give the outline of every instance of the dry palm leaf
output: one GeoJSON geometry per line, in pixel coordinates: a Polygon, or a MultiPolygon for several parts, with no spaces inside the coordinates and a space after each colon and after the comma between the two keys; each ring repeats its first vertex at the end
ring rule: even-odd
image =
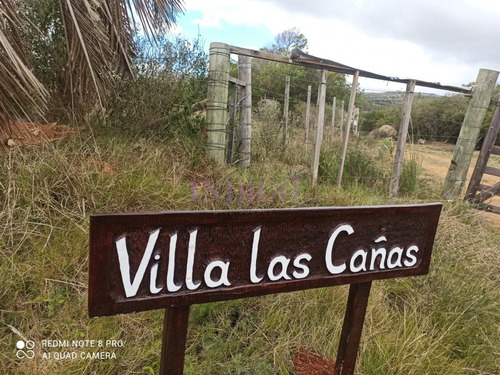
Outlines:
{"type": "Polygon", "coordinates": [[[132,75],[131,61],[133,40],[133,36],[140,24],[147,35],[153,38],[156,33],[163,31],[170,27],[175,18],[175,14],[181,10],[181,0],[60,0],[68,48],[68,57],[69,65],[67,83],[67,90],[71,90],[73,101],[77,107],[89,108],[96,96],[98,105],[102,106],[102,102],[109,92],[115,79],[124,75],[132,75]]]}
{"type": "MultiPolygon", "coordinates": [[[[153,40],[156,33],[162,32],[169,28],[175,20],[176,13],[182,10],[182,0],[59,0],[66,39],[68,58],[68,63],[65,71],[66,91],[71,94],[73,108],[87,111],[97,104],[101,106],[117,77],[132,75],[131,60],[133,53],[133,36],[141,26],[144,33],[153,40]]],[[[44,107],[47,92],[30,71],[24,51],[23,42],[16,30],[27,23],[27,19],[19,19],[17,5],[18,1],[0,0],[0,121],[12,119],[20,112],[26,115],[35,110],[41,111],[44,107]]]]}
{"type": "Polygon", "coordinates": [[[29,66],[22,41],[17,31],[21,27],[21,22],[17,15],[14,2],[6,0],[0,0],[0,126],[5,127],[8,131],[9,122],[17,118],[21,115],[29,118],[29,113],[42,113],[45,105],[45,99],[48,93],[43,86],[33,74],[29,66]]]}

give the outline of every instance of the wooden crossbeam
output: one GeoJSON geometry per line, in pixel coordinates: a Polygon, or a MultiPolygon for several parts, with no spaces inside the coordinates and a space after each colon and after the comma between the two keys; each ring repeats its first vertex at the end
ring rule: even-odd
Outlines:
{"type": "Polygon", "coordinates": [[[495,176],[500,177],[500,168],[489,166],[485,166],[484,169],[483,173],[495,176]]]}
{"type": "Polygon", "coordinates": [[[488,206],[488,211],[496,214],[500,214],[500,207],[491,205],[488,206]]]}
{"type": "Polygon", "coordinates": [[[475,196],[471,201],[473,203],[481,203],[490,198],[496,195],[500,195],[500,182],[499,182],[485,190],[475,196]]]}
{"type": "Polygon", "coordinates": [[[500,110],[498,105],[497,105],[487,133],[485,138],[471,178],[469,184],[466,194],[465,199],[475,203],[481,202],[497,193],[497,184],[491,187],[480,184],[484,173],[500,177],[500,168],[493,167],[487,165],[489,158],[491,154],[500,155],[500,147],[494,145],[497,137],[500,131],[500,110]],[[480,194],[476,195],[478,191],[482,192],[480,194]]]}
{"type": "Polygon", "coordinates": [[[246,87],[247,83],[243,81],[238,79],[231,76],[229,76],[228,81],[237,85],[244,87],[246,87]]]}
{"type": "MultiPolygon", "coordinates": [[[[363,70],[333,61],[306,54],[298,48],[291,51],[290,57],[283,56],[271,53],[245,48],[229,45],[227,45],[231,53],[272,61],[297,65],[318,69],[323,69],[344,74],[354,75],[358,71],[359,76],[378,80],[408,84],[412,80],[397,77],[387,76],[363,70]]],[[[429,82],[421,80],[415,80],[417,86],[425,87],[471,95],[472,90],[467,88],[448,85],[443,85],[438,82],[429,82]]]]}
{"type": "Polygon", "coordinates": [[[493,146],[491,150],[491,154],[496,155],[500,155],[500,146],[493,146]]]}

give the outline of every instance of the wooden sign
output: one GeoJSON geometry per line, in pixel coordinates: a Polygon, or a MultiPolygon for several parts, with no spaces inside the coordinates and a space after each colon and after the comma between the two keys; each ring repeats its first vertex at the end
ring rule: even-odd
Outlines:
{"type": "Polygon", "coordinates": [[[154,309],[165,308],[160,370],[160,375],[182,375],[189,318],[189,305],[200,303],[351,283],[333,375],[353,375],[372,280],[427,274],[429,269],[432,249],[442,204],[366,207],[283,209],[239,211],[206,211],[92,215],[90,222],[89,311],[91,317],[154,309]]]}
{"type": "Polygon", "coordinates": [[[91,215],[90,227],[89,314],[92,317],[163,308],[188,306],[194,304],[344,284],[357,284],[374,280],[426,274],[429,269],[432,248],[442,204],[425,205],[330,208],[313,208],[231,211],[210,211],[110,214],[91,215]]]}

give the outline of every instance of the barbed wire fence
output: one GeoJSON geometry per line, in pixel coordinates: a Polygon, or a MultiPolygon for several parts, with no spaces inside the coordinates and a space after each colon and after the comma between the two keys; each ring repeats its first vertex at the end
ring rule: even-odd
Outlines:
{"type": "MultiPolygon", "coordinates": [[[[401,174],[405,146],[408,134],[426,139],[455,140],[469,151],[461,154],[454,153],[453,162],[469,168],[471,156],[469,150],[475,148],[477,137],[492,95],[498,72],[482,69],[479,73],[476,83],[472,89],[444,86],[437,83],[383,76],[353,68],[327,60],[318,58],[293,51],[289,58],[268,53],[231,46],[220,43],[211,43],[210,54],[209,85],[207,103],[207,153],[218,163],[229,162],[249,166],[251,161],[250,143],[251,139],[251,112],[259,106],[247,103],[243,105],[242,94],[247,88],[259,91],[264,97],[259,100],[266,100],[270,97],[286,110],[290,99],[286,91],[293,87],[300,93],[300,99],[294,98],[298,103],[304,103],[302,97],[312,93],[309,87],[313,84],[319,86],[316,106],[306,107],[306,115],[316,111],[316,120],[311,127],[314,131],[312,146],[320,146],[323,139],[323,125],[329,120],[332,124],[326,134],[334,134],[335,125],[338,124],[339,134],[343,143],[340,161],[338,187],[341,183],[343,166],[352,124],[359,122],[355,115],[354,105],[357,92],[357,77],[361,76],[390,82],[407,83],[402,106],[403,117],[399,127],[390,194],[396,196],[398,192],[398,181],[401,174]],[[330,71],[352,75],[353,80],[347,113],[344,106],[337,117],[336,98],[327,98],[324,89],[325,81],[319,83],[305,79],[287,80],[285,93],[268,87],[252,86],[251,73],[243,81],[241,75],[237,79],[229,76],[231,54],[268,60],[316,69],[323,72],[330,71]],[[414,128],[411,113],[415,86],[429,87],[449,92],[457,92],[471,97],[462,127],[462,131],[457,135],[455,131],[445,135],[434,133],[428,129],[414,128]],[[239,152],[230,151],[231,158],[224,158],[227,147],[226,141],[229,133],[234,140],[235,118],[228,119],[226,115],[227,109],[228,87],[230,82],[240,89],[239,100],[233,101],[233,113],[239,112],[240,129],[237,144],[230,142],[239,152]],[[247,132],[245,137],[241,131],[242,125],[247,132]],[[248,146],[241,151],[245,141],[248,146]],[[330,109],[325,117],[325,108],[330,109]],[[339,124],[349,124],[344,127],[339,124]],[[491,77],[496,74],[495,79],[491,77]]],[[[288,115],[280,119],[280,129],[283,129],[282,142],[286,144],[288,115]]],[[[446,184],[456,186],[463,177],[459,174],[447,176],[446,184]]],[[[305,120],[304,126],[305,136],[304,149],[308,147],[308,130],[307,123],[310,118],[305,120]]],[[[313,185],[318,166],[312,162],[311,169],[313,185]]],[[[317,160],[320,147],[314,147],[313,160],[317,160]]],[[[451,119],[451,125],[460,126],[460,119],[451,119]]],[[[419,121],[435,120],[421,115],[419,121]]],[[[356,128],[354,134],[366,134],[356,128]]],[[[250,91],[246,98],[253,96],[250,91]]]]}

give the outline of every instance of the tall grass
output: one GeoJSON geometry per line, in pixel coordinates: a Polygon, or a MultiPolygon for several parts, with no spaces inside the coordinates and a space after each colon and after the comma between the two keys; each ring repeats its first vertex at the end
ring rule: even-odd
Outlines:
{"type": "MultiPolygon", "coordinates": [[[[363,196],[364,195],[369,199],[374,197],[386,195],[388,190],[391,170],[384,164],[386,154],[380,157],[374,157],[373,148],[361,141],[357,140],[349,145],[345,158],[344,167],[341,184],[345,189],[345,193],[350,194],[357,192],[355,195],[363,196]]],[[[318,175],[321,182],[336,186],[342,148],[340,140],[326,145],[321,149],[320,157],[318,175]]]]}
{"type": "Polygon", "coordinates": [[[400,192],[403,194],[413,194],[417,192],[419,185],[419,177],[421,172],[421,168],[422,162],[418,155],[410,152],[408,157],[406,157],[403,163],[403,166],[400,177],[400,192]]]}
{"type": "MultiPolygon", "coordinates": [[[[2,160],[0,167],[1,210],[0,215],[0,352],[2,356],[2,372],[8,374],[158,374],[163,312],[154,311],[93,319],[87,318],[88,226],[90,213],[155,210],[227,209],[382,204],[390,202],[387,193],[387,171],[382,160],[371,160],[369,147],[360,143],[346,161],[345,185],[339,190],[333,182],[337,144],[323,150],[319,184],[313,188],[309,184],[306,156],[297,147],[274,151],[280,158],[257,160],[252,168],[216,167],[204,158],[198,139],[127,138],[120,134],[106,131],[39,147],[35,150],[14,150],[2,160]],[[41,359],[41,341],[45,340],[108,339],[123,340],[123,347],[114,349],[117,359],[109,360],[66,359],[41,359]],[[37,357],[33,360],[16,359],[16,343],[22,336],[37,342],[37,357]],[[264,199],[250,199],[249,186],[263,186],[264,199]],[[228,182],[231,182],[231,199],[227,199],[228,182]],[[245,187],[245,195],[240,199],[241,186],[245,187]],[[205,182],[217,193],[216,197],[205,182]]],[[[445,203],[436,240],[430,274],[426,276],[376,282],[372,288],[356,374],[436,375],[449,374],[499,374],[498,352],[500,315],[499,234],[483,225],[471,209],[459,203],[445,203]]],[[[327,357],[335,357],[347,296],[347,287],[335,287],[193,306],[191,310],[185,369],[185,374],[293,374],[292,355],[301,346],[327,357]]],[[[417,200],[410,188],[403,199],[406,204],[417,200]]],[[[429,184],[429,197],[440,194],[429,184]]],[[[418,187],[418,201],[424,200],[418,187]]],[[[44,349],[51,352],[68,350],[44,349]]]]}

